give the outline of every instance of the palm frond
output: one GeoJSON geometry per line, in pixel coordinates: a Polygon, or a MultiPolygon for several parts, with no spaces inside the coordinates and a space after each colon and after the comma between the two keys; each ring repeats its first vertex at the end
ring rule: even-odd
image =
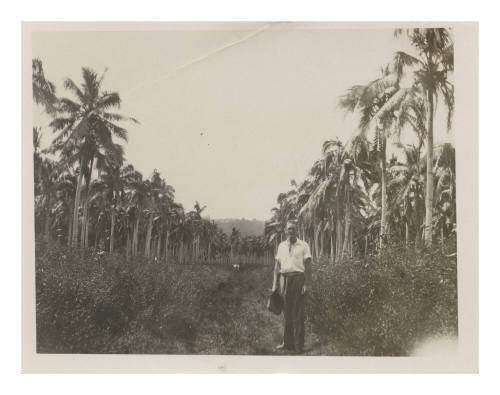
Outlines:
{"type": "Polygon", "coordinates": [[[420,59],[417,58],[402,51],[397,51],[394,56],[394,67],[399,79],[401,78],[406,67],[414,66],[418,65],[423,66],[423,64],[420,59]]]}
{"type": "Polygon", "coordinates": [[[76,84],[74,81],[69,78],[67,78],[64,82],[64,87],[68,90],[72,91],[78,98],[82,104],[86,104],[87,100],[84,93],[81,90],[76,84]]]}
{"type": "Polygon", "coordinates": [[[349,89],[347,93],[339,98],[338,107],[345,109],[347,114],[349,112],[353,112],[356,108],[362,97],[365,87],[360,85],[355,85],[349,89]]]}
{"type": "Polygon", "coordinates": [[[88,97],[91,101],[95,101],[98,97],[99,91],[99,79],[97,73],[93,70],[87,67],[82,67],[82,76],[84,81],[83,86],[84,90],[88,97]]]}
{"type": "Polygon", "coordinates": [[[40,104],[44,106],[47,113],[51,114],[55,114],[57,110],[56,106],[58,101],[56,94],[56,89],[54,84],[46,79],[41,59],[36,58],[32,60],[32,80],[33,98],[36,104],[40,104]]]}
{"type": "Polygon", "coordinates": [[[99,109],[106,110],[113,107],[120,108],[121,103],[121,99],[118,93],[116,92],[104,92],[97,102],[97,106],[99,109]]]}
{"type": "MultiPolygon", "coordinates": [[[[400,109],[403,102],[406,98],[412,88],[402,88],[395,92],[387,100],[374,115],[366,127],[368,127],[371,125],[375,125],[380,124],[385,126],[389,122],[395,118],[394,113],[400,109]]],[[[390,130],[387,128],[383,128],[387,131],[390,130]]]]}
{"type": "Polygon", "coordinates": [[[104,112],[100,115],[106,120],[111,121],[116,121],[121,122],[130,121],[137,124],[141,123],[136,119],[132,117],[129,117],[125,116],[115,113],[110,113],[104,112]]]}
{"type": "Polygon", "coordinates": [[[448,83],[442,83],[444,84],[440,84],[440,89],[446,104],[447,112],[447,126],[448,132],[451,128],[455,102],[454,97],[454,87],[452,84],[448,83]]]}

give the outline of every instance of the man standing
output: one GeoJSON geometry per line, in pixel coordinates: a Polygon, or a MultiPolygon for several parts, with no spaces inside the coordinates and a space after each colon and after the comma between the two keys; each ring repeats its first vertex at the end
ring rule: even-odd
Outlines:
{"type": "Polygon", "coordinates": [[[306,293],[310,286],[311,280],[311,265],[312,259],[309,246],[306,242],[297,238],[297,228],[294,222],[288,220],[286,228],[287,240],[280,243],[275,259],[275,264],[272,291],[275,292],[279,285],[284,304],[284,318],[285,322],[283,343],[276,348],[290,350],[300,353],[303,351],[304,343],[304,315],[306,293]]]}

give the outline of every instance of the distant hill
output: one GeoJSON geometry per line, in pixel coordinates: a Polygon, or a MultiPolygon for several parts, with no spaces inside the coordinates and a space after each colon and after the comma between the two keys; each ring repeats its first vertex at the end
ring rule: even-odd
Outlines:
{"type": "Polygon", "coordinates": [[[233,227],[239,230],[242,236],[258,236],[263,235],[265,222],[264,221],[253,219],[252,220],[244,219],[224,218],[226,219],[212,219],[226,234],[230,235],[233,227]]]}

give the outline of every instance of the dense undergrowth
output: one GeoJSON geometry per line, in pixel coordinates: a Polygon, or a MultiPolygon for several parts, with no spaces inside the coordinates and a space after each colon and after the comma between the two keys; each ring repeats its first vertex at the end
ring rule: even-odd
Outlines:
{"type": "Polygon", "coordinates": [[[340,355],[408,355],[420,341],[433,336],[454,336],[458,335],[456,257],[448,257],[439,251],[430,252],[421,256],[402,248],[389,250],[377,257],[372,257],[364,261],[355,261],[337,265],[317,265],[314,275],[314,288],[310,298],[309,317],[316,332],[326,341],[335,341],[340,355]]]}
{"type": "MultiPolygon", "coordinates": [[[[272,267],[267,265],[249,265],[236,272],[228,265],[173,265],[152,263],[140,258],[129,260],[117,255],[106,256],[100,259],[89,253],[36,243],[37,351],[43,353],[148,353],[265,354],[272,353],[280,330],[276,318],[265,310],[266,296],[271,284],[272,267]]],[[[456,258],[447,256],[438,251],[418,255],[412,250],[394,248],[376,257],[333,265],[322,261],[314,265],[312,289],[308,298],[308,324],[320,342],[314,353],[341,355],[408,355],[418,341],[432,335],[455,336],[457,332],[456,258]]]]}
{"type": "Polygon", "coordinates": [[[64,353],[192,353],[192,343],[196,335],[206,296],[228,273],[230,269],[214,271],[212,267],[199,265],[160,265],[136,258],[132,261],[116,255],[99,258],[87,253],[82,254],[65,248],[52,247],[47,249],[38,244],[36,264],[37,322],[37,352],[64,353]]]}

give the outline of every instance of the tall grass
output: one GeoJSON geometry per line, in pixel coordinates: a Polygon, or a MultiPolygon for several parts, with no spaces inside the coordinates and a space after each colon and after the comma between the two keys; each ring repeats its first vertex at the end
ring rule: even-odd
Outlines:
{"type": "MultiPolygon", "coordinates": [[[[44,353],[153,353],[263,354],[272,353],[281,332],[280,320],[265,310],[265,303],[271,283],[272,265],[243,264],[240,272],[235,272],[230,265],[156,263],[152,260],[114,255],[99,258],[92,253],[36,243],[37,351],[44,353]]],[[[413,249],[393,248],[375,257],[332,265],[325,260],[314,264],[312,285],[307,306],[308,327],[314,331],[306,336],[318,338],[319,343],[313,352],[322,355],[408,355],[419,341],[433,335],[457,335],[457,311],[456,258],[444,255],[440,249],[424,254],[415,254],[413,249]]]]}

